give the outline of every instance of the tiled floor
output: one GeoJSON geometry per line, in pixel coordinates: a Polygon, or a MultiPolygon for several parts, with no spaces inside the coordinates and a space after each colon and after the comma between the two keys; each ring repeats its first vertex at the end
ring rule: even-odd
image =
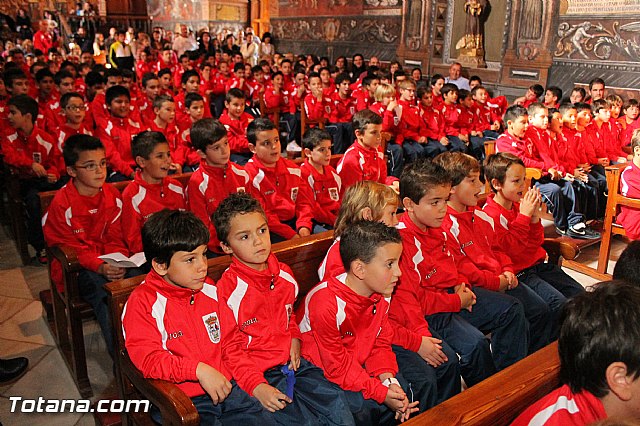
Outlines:
{"type": "MultiPolygon", "coordinates": [[[[47,268],[40,266],[22,266],[12,241],[0,230],[0,358],[6,358],[24,355],[30,359],[29,372],[18,381],[10,385],[0,386],[0,420],[4,426],[15,425],[94,425],[92,414],[48,414],[44,415],[10,413],[11,403],[8,397],[19,396],[25,399],[36,399],[40,396],[46,399],[62,398],[79,400],[79,394],[43,317],[42,306],[38,299],[39,291],[48,288],[47,268]]],[[[85,325],[85,335],[89,376],[95,395],[91,401],[116,394],[111,360],[107,354],[97,323],[88,321],[85,325]]],[[[597,259],[597,246],[582,253],[579,258],[594,266],[597,259]]],[[[573,271],[566,271],[585,286],[592,285],[597,280],[573,271]]],[[[625,246],[619,241],[614,241],[612,252],[612,265],[625,246]]]]}

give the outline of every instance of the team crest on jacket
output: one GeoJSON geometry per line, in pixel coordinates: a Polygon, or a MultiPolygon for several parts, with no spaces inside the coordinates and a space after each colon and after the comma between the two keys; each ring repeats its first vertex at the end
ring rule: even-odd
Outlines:
{"type": "Polygon", "coordinates": [[[339,195],[338,188],[334,187],[328,189],[331,200],[335,201],[339,201],[339,195]]]}
{"type": "Polygon", "coordinates": [[[298,193],[298,187],[295,187],[291,189],[291,200],[294,202],[296,202],[298,193]]]}
{"type": "Polygon", "coordinates": [[[293,313],[293,305],[291,304],[286,304],[285,307],[287,314],[287,324],[288,324],[291,317],[293,313]]]}
{"type": "Polygon", "coordinates": [[[40,164],[42,162],[41,153],[39,152],[35,152],[32,154],[33,160],[34,162],[40,164]]]}
{"type": "Polygon", "coordinates": [[[216,344],[220,342],[220,326],[219,319],[217,315],[217,312],[213,312],[202,317],[204,324],[209,336],[212,343],[216,344]]]}
{"type": "Polygon", "coordinates": [[[246,191],[245,192],[245,187],[237,187],[236,192],[239,193],[245,193],[246,191]]]}
{"type": "Polygon", "coordinates": [[[396,115],[395,117],[394,115],[394,126],[398,126],[400,122],[400,117],[396,115]]]}

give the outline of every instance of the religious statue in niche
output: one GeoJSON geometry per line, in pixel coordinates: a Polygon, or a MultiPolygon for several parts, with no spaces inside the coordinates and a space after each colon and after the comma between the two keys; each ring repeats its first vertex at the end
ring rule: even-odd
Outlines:
{"type": "Polygon", "coordinates": [[[486,67],[484,60],[483,37],[483,23],[486,18],[486,14],[488,5],[488,0],[464,0],[465,22],[465,32],[462,38],[457,42],[456,47],[460,52],[458,59],[462,65],[473,67],[486,67]]]}
{"type": "Polygon", "coordinates": [[[409,49],[414,51],[419,49],[421,45],[421,41],[422,33],[421,29],[422,15],[422,0],[413,0],[408,5],[406,24],[406,44],[409,49]]]}
{"type": "Polygon", "coordinates": [[[520,37],[527,39],[539,39],[542,34],[542,22],[544,6],[542,0],[524,0],[523,9],[520,27],[520,37]]]}

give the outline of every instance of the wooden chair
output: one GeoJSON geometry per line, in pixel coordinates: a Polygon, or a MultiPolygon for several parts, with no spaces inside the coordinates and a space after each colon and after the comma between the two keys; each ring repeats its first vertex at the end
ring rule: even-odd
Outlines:
{"type": "Polygon", "coordinates": [[[459,394],[406,422],[406,426],[429,426],[436,425],[459,426],[507,426],[521,413],[532,404],[559,386],[559,370],[560,366],[557,345],[557,341],[459,394]]]}
{"type": "Polygon", "coordinates": [[[305,106],[304,102],[304,98],[301,98],[299,107],[300,109],[300,115],[301,133],[303,136],[307,129],[316,126],[324,130],[327,119],[323,117],[322,119],[318,120],[311,120],[307,115],[305,106]]]}
{"type": "MultiPolygon", "coordinates": [[[[50,269],[53,259],[57,260],[62,265],[63,283],[63,292],[58,291],[58,287],[51,279],[51,275],[49,270],[50,285],[49,294],[44,293],[41,297],[52,301],[53,321],[49,318],[49,325],[53,324],[52,333],[56,338],[60,350],[82,397],[87,398],[93,395],[87,371],[86,356],[82,323],[84,319],[89,319],[94,316],[91,308],[80,296],[78,285],[78,275],[82,268],[78,261],[75,249],[65,246],[47,247],[50,269]]],[[[57,191],[49,191],[40,193],[41,211],[43,215],[48,209],[57,191]]],[[[184,187],[192,174],[191,172],[174,176],[184,187]]],[[[129,181],[111,184],[121,192],[127,187],[129,181]]]]}
{"type": "Polygon", "coordinates": [[[620,192],[620,179],[622,172],[629,164],[618,164],[606,167],[606,172],[608,192],[607,204],[605,214],[605,218],[602,231],[602,241],[600,246],[597,270],[598,273],[605,274],[610,277],[607,271],[611,248],[611,240],[614,235],[626,236],[625,229],[620,225],[616,223],[616,217],[619,211],[619,207],[623,206],[640,209],[640,199],[634,199],[623,196],[620,192]]]}
{"type": "Polygon", "coordinates": [[[21,184],[17,174],[10,166],[5,165],[4,172],[4,176],[5,180],[4,184],[7,197],[7,203],[8,215],[10,219],[10,225],[11,235],[15,243],[23,265],[28,265],[31,261],[28,248],[26,222],[25,206],[21,192],[21,184]]]}
{"type": "Polygon", "coordinates": [[[280,111],[279,107],[267,108],[264,99],[264,94],[262,93],[259,97],[260,112],[262,117],[268,118],[275,124],[279,126],[280,116],[280,111]]]}
{"type": "MultiPolygon", "coordinates": [[[[147,399],[160,409],[165,425],[199,425],[199,417],[190,399],[174,384],[163,380],[145,379],[129,358],[125,348],[121,321],[123,309],[130,294],[143,280],[145,276],[140,276],[110,283],[105,287],[108,296],[114,335],[116,375],[117,385],[120,398],[127,399],[147,399]]],[[[280,261],[290,266],[299,286],[298,304],[311,288],[318,283],[317,269],[333,241],[333,230],[323,233],[275,244],[271,248],[280,261]]],[[[208,261],[208,276],[217,281],[229,265],[231,260],[230,256],[222,256],[208,261]]],[[[126,413],[122,419],[124,425],[137,424],[153,424],[147,413],[126,413]]]]}

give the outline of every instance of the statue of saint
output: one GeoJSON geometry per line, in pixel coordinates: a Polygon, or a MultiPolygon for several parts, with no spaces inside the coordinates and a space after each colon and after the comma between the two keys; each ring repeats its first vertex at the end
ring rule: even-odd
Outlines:
{"type": "Polygon", "coordinates": [[[465,35],[460,39],[456,45],[457,49],[465,48],[466,49],[482,49],[483,43],[483,39],[481,23],[481,16],[483,13],[487,4],[487,0],[465,0],[464,9],[466,14],[465,27],[465,35]]]}

